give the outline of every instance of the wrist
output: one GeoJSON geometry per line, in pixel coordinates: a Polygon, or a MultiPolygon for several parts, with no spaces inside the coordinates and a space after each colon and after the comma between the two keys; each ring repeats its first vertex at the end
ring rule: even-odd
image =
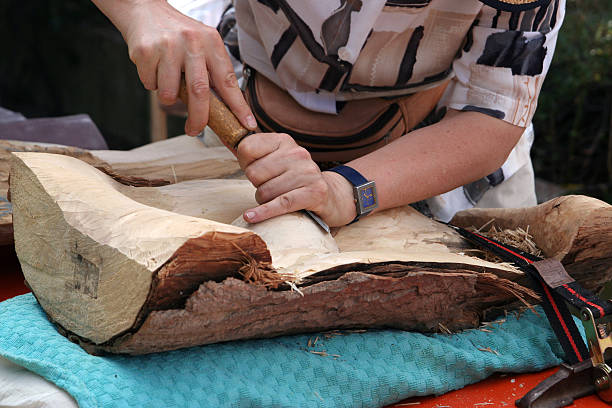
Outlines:
{"type": "Polygon", "coordinates": [[[326,218],[330,226],[340,226],[348,224],[356,217],[356,208],[352,184],[342,176],[334,172],[325,171],[321,174],[328,184],[330,197],[328,201],[328,206],[324,213],[329,214],[326,218]]]}
{"type": "Polygon", "coordinates": [[[93,0],[93,3],[100,9],[122,34],[126,41],[129,34],[130,28],[134,23],[138,25],[141,15],[146,12],[151,12],[150,8],[153,6],[157,7],[175,9],[165,0],[93,0]]]}

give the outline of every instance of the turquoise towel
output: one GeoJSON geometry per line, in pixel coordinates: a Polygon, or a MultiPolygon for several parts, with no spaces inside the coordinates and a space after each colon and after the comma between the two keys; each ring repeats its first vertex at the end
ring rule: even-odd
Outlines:
{"type": "Polygon", "coordinates": [[[239,341],[142,356],[91,356],[59,334],[48,320],[32,295],[28,294],[0,303],[0,355],[43,376],[71,394],[82,408],[97,407],[370,407],[383,406],[412,396],[444,393],[483,379],[495,372],[522,372],[540,370],[561,363],[562,351],[540,309],[539,316],[528,311],[520,318],[510,314],[504,323],[488,326],[492,332],[469,330],[456,335],[424,334],[391,330],[357,333],[297,335],[263,340],[239,341]]]}

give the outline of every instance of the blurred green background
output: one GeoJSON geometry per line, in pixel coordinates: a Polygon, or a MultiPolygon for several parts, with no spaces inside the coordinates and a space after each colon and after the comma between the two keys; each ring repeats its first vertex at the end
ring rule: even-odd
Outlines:
{"type": "MultiPolygon", "coordinates": [[[[127,149],[147,143],[149,139],[148,94],[140,84],[135,68],[127,57],[127,49],[120,35],[91,2],[79,0],[49,1],[27,1],[3,0],[0,4],[0,106],[23,113],[27,117],[58,116],[84,112],[91,116],[112,149],[127,149]]],[[[612,0],[568,0],[566,17],[558,42],[554,60],[543,88],[535,118],[536,139],[532,154],[536,176],[560,185],[569,192],[587,194],[612,202],[612,0]]],[[[182,120],[177,118],[168,123],[170,136],[182,133],[182,120]]]]}
{"type": "Polygon", "coordinates": [[[612,203],[612,0],[568,0],[566,17],[560,33],[552,65],[543,86],[534,122],[536,137],[532,154],[536,176],[559,184],[572,192],[591,195],[612,203]]]}

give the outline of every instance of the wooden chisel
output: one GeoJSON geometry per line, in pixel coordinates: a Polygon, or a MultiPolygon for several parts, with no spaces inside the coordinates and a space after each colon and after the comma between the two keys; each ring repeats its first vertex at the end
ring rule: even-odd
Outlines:
{"type": "MultiPolygon", "coordinates": [[[[235,155],[239,144],[242,140],[254,132],[246,129],[224,103],[211,90],[210,95],[208,125],[215,133],[228,149],[230,149],[235,155]]],[[[322,228],[329,233],[330,228],[322,219],[312,212],[308,210],[302,210],[309,216],[322,228]]],[[[179,91],[179,98],[187,105],[189,104],[188,99],[189,99],[185,81],[183,76],[179,91]]]]}

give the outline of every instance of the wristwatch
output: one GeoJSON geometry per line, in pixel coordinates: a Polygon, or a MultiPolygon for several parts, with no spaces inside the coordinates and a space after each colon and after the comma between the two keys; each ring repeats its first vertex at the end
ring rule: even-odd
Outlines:
{"type": "Polygon", "coordinates": [[[349,181],[353,186],[353,191],[356,208],[356,217],[351,223],[358,221],[363,216],[367,215],[376,208],[378,207],[378,202],[376,190],[376,186],[374,181],[369,181],[355,169],[345,165],[341,165],[330,169],[329,170],[341,175],[349,181]]]}

